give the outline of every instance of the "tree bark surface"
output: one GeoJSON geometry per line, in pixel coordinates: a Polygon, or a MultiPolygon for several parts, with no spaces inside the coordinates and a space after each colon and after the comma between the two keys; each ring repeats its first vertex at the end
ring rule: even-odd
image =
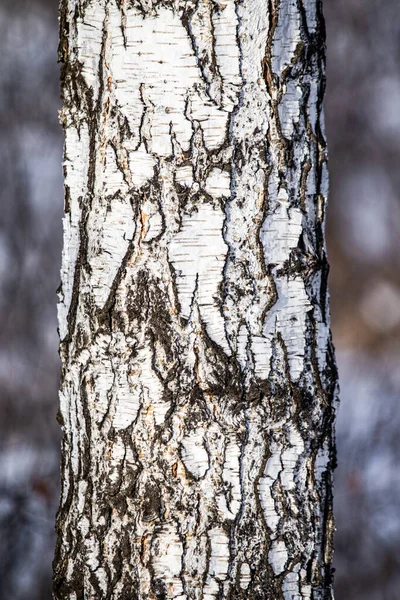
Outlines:
{"type": "Polygon", "coordinates": [[[121,599],[132,600],[332,600],[332,471],[335,461],[333,433],[337,380],[330,334],[324,225],[327,196],[327,158],[322,105],[325,84],[324,27],[320,0],[61,0],[60,14],[63,109],[59,115],[65,131],[65,204],[62,282],[59,292],[59,323],[62,370],[59,418],[63,431],[61,504],[57,517],[58,539],[54,564],[54,595],[57,600],[121,599]]]}

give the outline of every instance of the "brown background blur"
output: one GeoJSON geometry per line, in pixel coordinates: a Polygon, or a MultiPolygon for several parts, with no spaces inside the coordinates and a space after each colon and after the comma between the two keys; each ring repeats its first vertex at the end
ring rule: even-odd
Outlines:
{"type": "MultiPolygon", "coordinates": [[[[400,380],[400,124],[400,13],[398,0],[324,0],[328,37],[328,81],[326,108],[331,184],[327,233],[331,270],[330,281],[333,335],[337,353],[341,383],[341,406],[338,418],[338,468],[335,475],[336,541],[336,600],[400,600],[400,408],[399,404],[400,380]]],[[[59,369],[55,290],[58,286],[61,248],[63,194],[62,179],[62,132],[58,124],[59,94],[59,68],[56,62],[58,31],[56,0],[0,0],[0,459],[0,600],[50,600],[54,517],[58,502],[60,430],[56,420],[59,369]]]]}

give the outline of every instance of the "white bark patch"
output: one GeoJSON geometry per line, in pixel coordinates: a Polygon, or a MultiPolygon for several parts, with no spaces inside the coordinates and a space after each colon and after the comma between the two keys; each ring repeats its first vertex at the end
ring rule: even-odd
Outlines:
{"type": "Polygon", "coordinates": [[[229,198],[230,192],[230,176],[227,172],[220,169],[212,169],[206,181],[206,190],[209,194],[215,198],[224,196],[229,198]]]}
{"type": "MultiPolygon", "coordinates": [[[[115,9],[111,9],[112,39],[111,44],[110,71],[115,82],[115,95],[122,111],[127,117],[134,137],[138,140],[143,110],[143,99],[140,92],[141,85],[145,88],[151,135],[149,150],[154,155],[167,157],[172,154],[171,128],[183,150],[188,150],[192,134],[191,119],[195,119],[201,122],[206,144],[210,148],[215,148],[223,142],[229,112],[233,107],[232,97],[227,104],[228,110],[220,109],[207,99],[202,78],[186,31],[178,15],[167,8],[160,8],[157,15],[143,18],[142,14],[133,10],[128,11],[125,30],[126,40],[126,49],[120,26],[120,13],[115,9]],[[190,115],[185,116],[185,105],[189,95],[192,99],[190,115]],[[159,53],[164,48],[169,51],[159,53]]],[[[226,84],[234,90],[237,85],[237,68],[229,64],[226,68],[226,84]]]]}
{"type": "Polygon", "coordinates": [[[64,160],[63,164],[65,171],[65,188],[69,193],[67,197],[69,204],[68,210],[63,217],[64,243],[61,268],[62,292],[59,299],[58,308],[58,315],[60,339],[64,338],[67,332],[67,316],[71,302],[76,262],[80,245],[79,226],[81,214],[80,204],[86,192],[86,182],[89,159],[89,135],[87,126],[82,124],[79,134],[73,126],[67,129],[66,134],[64,160]]]}
{"type": "Polygon", "coordinates": [[[162,233],[163,221],[162,216],[157,205],[153,202],[146,199],[143,203],[141,207],[141,237],[145,242],[149,242],[158,236],[162,233]]]}
{"type": "Polygon", "coordinates": [[[304,3],[304,7],[306,12],[307,24],[308,30],[309,28],[310,34],[314,32],[317,26],[317,3],[315,2],[308,1],[304,3]]]}
{"type": "MultiPolygon", "coordinates": [[[[257,95],[258,91],[265,95],[265,87],[262,70],[262,65],[265,54],[266,45],[268,33],[268,26],[269,16],[264,4],[260,1],[256,2],[242,2],[236,6],[237,13],[239,20],[238,34],[239,34],[241,49],[241,69],[243,80],[242,95],[246,90],[246,84],[257,84],[253,89],[256,95],[252,98],[253,102],[258,100],[257,95]]],[[[264,119],[262,112],[252,113],[253,124],[263,123],[264,119]]]]}
{"type": "Polygon", "coordinates": [[[277,530],[280,519],[280,516],[276,510],[275,501],[272,495],[272,486],[276,481],[282,468],[281,459],[281,448],[274,443],[271,447],[272,454],[271,455],[267,462],[263,476],[259,479],[258,492],[265,519],[268,526],[274,534],[277,530]]]}
{"type": "Polygon", "coordinates": [[[310,584],[308,583],[304,584],[303,582],[306,581],[308,582],[307,572],[305,569],[301,569],[300,572],[300,578],[301,582],[300,586],[301,592],[301,598],[304,600],[311,600],[312,596],[312,588],[310,584]]]}
{"type": "Polygon", "coordinates": [[[194,597],[198,596],[201,597],[199,589],[203,586],[199,584],[199,573],[205,573],[207,565],[207,546],[208,542],[207,535],[198,533],[197,535],[187,535],[185,539],[185,565],[187,570],[185,579],[187,586],[187,592],[193,590],[194,597]]]}
{"type": "Polygon", "coordinates": [[[112,196],[118,192],[126,193],[127,189],[127,186],[124,180],[123,175],[117,164],[114,150],[109,145],[107,148],[104,168],[102,176],[103,182],[103,192],[105,196],[112,196]]]}
{"type": "Polygon", "coordinates": [[[194,181],[193,176],[193,169],[192,165],[183,165],[185,166],[178,167],[175,172],[175,181],[182,186],[191,187],[194,181]]]}
{"type": "MultiPolygon", "coordinates": [[[[247,326],[243,324],[240,328],[237,338],[237,348],[236,346],[237,357],[242,369],[244,369],[249,359],[248,352],[249,336],[249,332],[247,326]]],[[[265,369],[267,369],[269,365],[265,365],[265,369]]]]}
{"type": "Polygon", "coordinates": [[[316,126],[318,115],[318,105],[317,107],[318,99],[318,87],[317,82],[311,80],[310,85],[310,93],[308,103],[308,113],[311,125],[315,134],[316,131],[316,126]]]}
{"type": "Polygon", "coordinates": [[[191,127],[184,115],[186,93],[193,83],[200,81],[195,59],[187,36],[178,16],[169,9],[160,9],[158,16],[149,16],[144,19],[140,13],[133,10],[128,11],[125,29],[126,49],[120,26],[120,13],[116,8],[111,12],[112,32],[112,43],[110,63],[110,71],[116,83],[115,94],[122,111],[126,116],[135,139],[139,139],[140,126],[144,108],[140,88],[144,86],[146,93],[147,107],[149,111],[151,138],[151,153],[167,157],[172,151],[170,132],[170,122],[181,146],[187,150],[191,135],[191,127]],[[170,49],[160,55],[161,48],[170,49]]]}
{"type": "Polygon", "coordinates": [[[88,248],[88,257],[92,271],[90,279],[90,290],[93,295],[98,306],[102,307],[107,299],[114,279],[128,248],[129,244],[132,240],[136,229],[132,207],[128,197],[117,197],[110,200],[111,206],[104,203],[98,205],[97,209],[91,211],[88,226],[96,234],[91,236],[88,248]]]}
{"type": "Polygon", "coordinates": [[[172,599],[183,593],[183,589],[182,582],[179,577],[182,566],[183,547],[175,526],[171,524],[164,527],[161,533],[156,536],[152,544],[151,553],[153,560],[152,562],[156,578],[166,583],[167,597],[172,599]]]}
{"type": "Polygon", "coordinates": [[[276,331],[280,331],[286,345],[291,376],[294,381],[298,379],[303,369],[304,361],[304,356],[306,320],[307,312],[312,308],[308,298],[302,277],[291,279],[283,277],[276,279],[276,287],[278,296],[278,300],[271,311],[271,315],[268,315],[264,329],[264,335],[273,337],[276,331]]]}
{"type": "Polygon", "coordinates": [[[132,182],[139,188],[146,184],[150,179],[154,177],[154,168],[157,163],[156,159],[147,153],[143,144],[140,144],[137,150],[129,152],[129,165],[132,182]]]}
{"type": "Polygon", "coordinates": [[[285,600],[304,600],[300,590],[299,581],[299,574],[295,572],[289,572],[285,577],[283,582],[282,589],[284,596],[285,600]]]}
{"type": "Polygon", "coordinates": [[[197,206],[192,214],[183,216],[181,228],[179,232],[173,236],[168,246],[169,257],[175,268],[178,293],[182,316],[189,319],[195,292],[201,318],[205,322],[207,331],[212,340],[222,346],[226,352],[230,352],[226,339],[223,319],[218,302],[218,289],[223,277],[223,269],[227,247],[222,235],[222,229],[224,218],[224,214],[220,208],[214,207],[210,204],[203,203],[197,206]]]}
{"type": "Polygon", "coordinates": [[[278,575],[284,571],[287,562],[288,556],[287,550],[284,541],[275,541],[272,546],[269,552],[268,557],[270,563],[274,571],[275,575],[278,575]]]}
{"type": "Polygon", "coordinates": [[[237,101],[237,95],[240,90],[241,80],[239,66],[239,50],[237,42],[237,17],[235,9],[235,2],[231,0],[220,0],[215,3],[219,6],[219,10],[213,13],[213,21],[215,41],[215,50],[216,60],[223,83],[223,91],[222,104],[226,110],[232,111],[237,101]]]}
{"type": "Polygon", "coordinates": [[[301,88],[295,80],[290,80],[285,86],[285,92],[278,107],[282,133],[288,140],[293,136],[295,124],[298,124],[300,116],[300,102],[304,93],[301,88]]]}
{"type": "Polygon", "coordinates": [[[195,93],[191,95],[191,100],[189,114],[191,120],[195,120],[200,123],[204,138],[206,149],[213,150],[219,147],[223,142],[226,136],[226,131],[228,120],[228,113],[222,109],[216,108],[213,102],[207,100],[204,94],[195,93]]]}
{"type": "Polygon", "coordinates": [[[182,448],[181,454],[183,462],[187,470],[197,478],[200,478],[204,476],[209,466],[209,456],[204,445],[204,429],[200,428],[197,429],[189,435],[184,437],[181,442],[182,448]]]}
{"type": "Polygon", "coordinates": [[[152,350],[146,342],[138,351],[137,356],[131,368],[130,376],[132,380],[136,380],[140,386],[143,394],[144,403],[147,407],[147,417],[152,423],[154,419],[156,425],[163,423],[165,416],[170,407],[170,402],[165,400],[164,389],[159,379],[155,373],[153,367],[153,359],[152,350]]]}
{"type": "Polygon", "coordinates": [[[232,436],[232,439],[228,443],[225,450],[225,457],[223,473],[223,478],[228,488],[228,508],[235,517],[240,507],[242,497],[241,494],[240,469],[240,465],[239,461],[241,453],[241,449],[235,436],[232,436]]]}
{"type": "Polygon", "coordinates": [[[124,445],[120,439],[115,443],[110,443],[107,452],[100,458],[108,460],[110,467],[109,477],[109,481],[114,484],[118,484],[120,481],[120,471],[121,465],[125,458],[127,453],[126,449],[124,445]]]}
{"type": "Polygon", "coordinates": [[[204,588],[204,600],[214,600],[218,594],[219,588],[218,581],[223,581],[226,579],[229,562],[229,538],[221,527],[215,527],[208,532],[211,546],[211,553],[209,563],[209,569],[207,579],[204,588]]]}
{"type": "Polygon", "coordinates": [[[264,248],[266,260],[269,264],[278,265],[283,265],[284,261],[288,259],[291,250],[297,247],[300,235],[302,231],[302,221],[303,215],[300,209],[289,206],[287,191],[281,188],[278,199],[279,201],[273,215],[267,217],[262,227],[261,234],[261,238],[264,248]]]}
{"type": "Polygon", "coordinates": [[[302,438],[298,431],[292,426],[289,433],[289,442],[290,446],[283,451],[281,455],[282,468],[281,479],[283,487],[288,491],[295,490],[296,486],[295,481],[295,475],[299,476],[299,473],[297,469],[297,461],[304,451],[304,443],[302,438]]]}
{"type": "Polygon", "coordinates": [[[98,422],[101,422],[107,412],[112,393],[114,378],[111,361],[103,358],[99,364],[94,361],[95,373],[94,385],[88,382],[88,396],[91,401],[91,405],[93,409],[93,413],[96,415],[98,422]],[[96,367],[101,367],[97,373],[96,367]]]}
{"type": "Polygon", "coordinates": [[[89,87],[93,90],[96,99],[99,91],[99,83],[98,68],[101,51],[104,21],[105,17],[104,0],[99,1],[89,3],[83,19],[78,16],[77,25],[77,36],[78,58],[83,66],[82,73],[86,80],[89,87]]]}
{"type": "Polygon", "coordinates": [[[124,364],[118,368],[115,384],[116,406],[115,413],[113,419],[113,426],[117,429],[123,429],[129,426],[135,421],[140,405],[140,396],[136,379],[130,371],[128,365],[124,364]]]}
{"type": "Polygon", "coordinates": [[[250,567],[248,563],[242,563],[240,569],[240,578],[239,582],[242,589],[247,589],[249,585],[251,578],[251,574],[250,567]]]}
{"type": "Polygon", "coordinates": [[[301,41],[300,22],[300,17],[296,0],[289,0],[285,4],[285,9],[278,12],[279,16],[278,25],[276,29],[273,43],[272,58],[273,69],[275,73],[280,74],[284,68],[290,64],[292,58],[297,45],[301,41]]]}
{"type": "MultiPolygon", "coordinates": [[[[281,190],[275,213],[267,217],[262,227],[260,235],[267,263],[273,266],[278,300],[267,315],[264,326],[265,341],[263,345],[263,352],[259,351],[260,366],[269,365],[272,350],[271,345],[272,340],[278,331],[282,334],[286,346],[292,379],[297,380],[303,370],[306,320],[307,313],[312,307],[307,294],[304,281],[300,274],[294,275],[279,275],[279,271],[289,259],[291,250],[297,247],[302,228],[303,213],[299,208],[289,207],[286,190],[281,190]]],[[[258,353],[258,347],[254,351],[258,353]]]]}

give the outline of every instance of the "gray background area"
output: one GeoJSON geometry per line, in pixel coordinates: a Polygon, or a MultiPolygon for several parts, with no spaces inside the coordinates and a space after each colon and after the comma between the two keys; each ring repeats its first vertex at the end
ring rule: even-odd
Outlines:
{"type": "MultiPolygon", "coordinates": [[[[333,332],[341,379],[341,407],[338,419],[338,468],[335,475],[336,541],[336,600],[400,600],[400,403],[400,358],[400,15],[397,0],[325,0],[328,40],[328,79],[326,110],[331,182],[327,237],[331,269],[330,282],[333,332]]],[[[5,600],[51,600],[51,564],[54,541],[53,523],[58,501],[60,428],[55,420],[59,371],[55,291],[59,283],[63,202],[62,169],[62,132],[58,124],[59,94],[59,67],[56,62],[58,35],[56,0],[0,0],[0,464],[0,599],[5,600]]]]}

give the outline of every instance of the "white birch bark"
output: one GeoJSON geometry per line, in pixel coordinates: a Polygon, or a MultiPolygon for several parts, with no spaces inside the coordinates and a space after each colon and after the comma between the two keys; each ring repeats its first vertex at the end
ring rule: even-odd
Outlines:
{"type": "Polygon", "coordinates": [[[324,89],[324,28],[320,0],[63,0],[60,7],[63,107],[60,117],[65,130],[65,195],[64,246],[59,304],[60,355],[63,363],[59,419],[63,429],[62,496],[57,521],[58,540],[54,565],[55,599],[327,600],[332,598],[332,508],[331,475],[335,460],[333,428],[337,375],[330,338],[324,224],[327,195],[326,149],[322,104],[324,89]]]}

